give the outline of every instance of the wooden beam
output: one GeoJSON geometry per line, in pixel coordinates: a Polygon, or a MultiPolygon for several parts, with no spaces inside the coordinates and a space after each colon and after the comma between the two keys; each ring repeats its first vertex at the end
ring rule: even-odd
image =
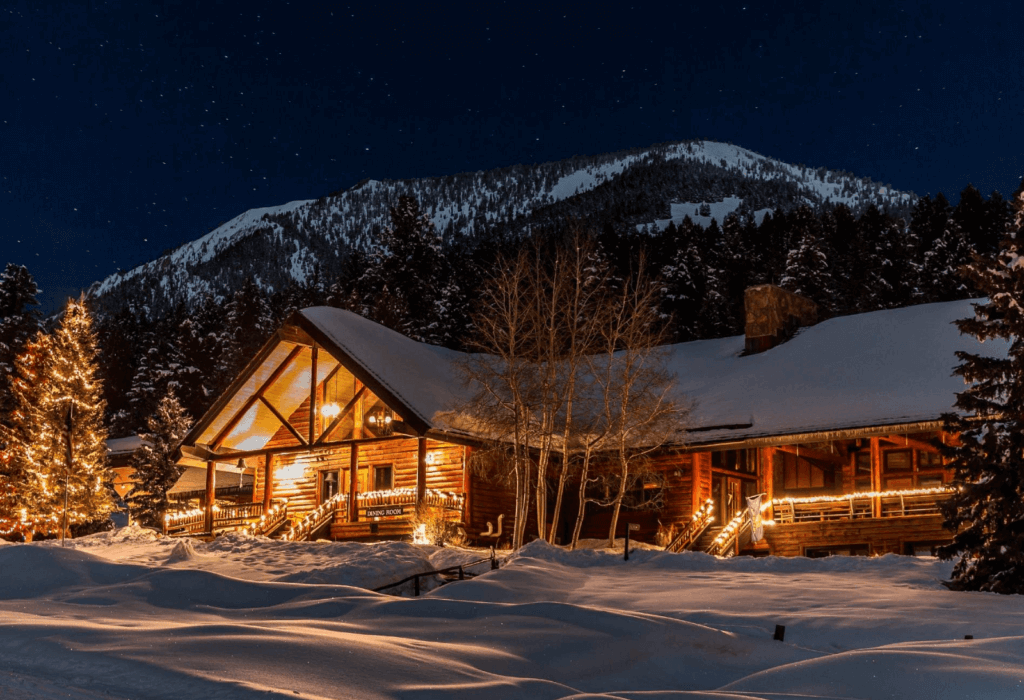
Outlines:
{"type": "MultiPolygon", "coordinates": [[[[770,504],[774,497],[774,453],[776,448],[766,448],[757,451],[760,464],[761,482],[761,489],[765,494],[766,501],[770,504]]],[[[774,519],[774,511],[771,507],[766,515],[767,519],[774,519]]]]}
{"type": "Polygon", "coordinates": [[[297,454],[297,455],[323,452],[346,447],[355,442],[366,444],[397,440],[409,440],[409,435],[391,435],[381,437],[332,441],[313,446],[305,445],[292,445],[241,451],[243,450],[224,451],[211,458],[216,462],[237,463],[238,458],[260,457],[268,453],[279,455],[297,454]]]}
{"type": "Polygon", "coordinates": [[[349,497],[349,522],[358,522],[358,500],[357,496],[358,490],[358,455],[359,447],[358,443],[352,443],[350,451],[350,474],[349,497]]]}
{"type": "Polygon", "coordinates": [[[317,383],[318,361],[318,348],[315,344],[311,350],[310,385],[309,412],[308,437],[307,444],[313,444],[317,436],[316,426],[317,418],[317,403],[316,398],[318,382],[317,383]]]}
{"type": "Polygon", "coordinates": [[[261,399],[265,391],[276,382],[299,353],[303,350],[303,346],[296,346],[285,358],[268,378],[244,404],[228,423],[218,434],[210,445],[212,450],[217,450],[230,432],[234,429],[245,414],[257,401],[261,399]]]}
{"type": "Polygon", "coordinates": [[[796,445],[783,445],[776,448],[780,451],[797,455],[804,458],[817,461],[825,461],[841,467],[844,461],[841,455],[837,453],[825,452],[827,451],[796,445]]]}
{"type": "Polygon", "coordinates": [[[936,453],[940,451],[937,445],[900,435],[883,436],[881,439],[900,447],[904,447],[927,452],[936,453]]]}
{"type": "Polygon", "coordinates": [[[286,427],[299,442],[300,444],[304,446],[308,445],[304,438],[277,410],[265,397],[261,396],[258,399],[268,408],[284,427],[286,427]]]}
{"type": "Polygon", "coordinates": [[[324,439],[336,428],[349,413],[353,411],[358,401],[366,390],[365,384],[356,393],[343,409],[327,428],[313,444],[318,445],[322,444],[324,439]]]}
{"type": "Polygon", "coordinates": [[[471,519],[472,509],[471,511],[473,493],[472,484],[472,476],[470,468],[470,453],[472,448],[463,445],[462,454],[463,482],[463,508],[462,519],[467,530],[472,526],[471,519]]]}
{"type": "MultiPolygon", "coordinates": [[[[870,445],[872,472],[872,489],[876,492],[880,492],[882,487],[881,450],[879,438],[874,437],[870,439],[870,445]]],[[[872,517],[877,518],[881,517],[881,501],[880,497],[873,498],[872,511],[872,517]]]]}
{"type": "Polygon", "coordinates": [[[215,501],[216,473],[216,463],[208,460],[207,464],[205,504],[204,531],[212,534],[214,529],[214,515],[213,508],[215,501]]]}
{"type": "Polygon", "coordinates": [[[421,505],[425,499],[426,483],[426,437],[419,437],[417,440],[417,481],[416,502],[417,506],[421,505]]]}
{"type": "Polygon", "coordinates": [[[274,466],[275,456],[272,452],[265,455],[264,488],[264,495],[263,500],[264,514],[268,514],[271,506],[271,500],[273,496],[274,466]]]}

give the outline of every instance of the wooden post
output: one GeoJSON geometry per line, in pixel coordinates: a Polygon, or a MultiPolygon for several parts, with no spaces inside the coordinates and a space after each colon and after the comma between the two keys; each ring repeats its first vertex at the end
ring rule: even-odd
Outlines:
{"type": "Polygon", "coordinates": [[[697,513],[703,503],[700,491],[699,471],[697,466],[698,460],[698,453],[690,453],[691,469],[691,511],[689,515],[691,516],[697,513]]]}
{"type": "Polygon", "coordinates": [[[311,353],[310,397],[309,411],[308,440],[308,444],[313,445],[317,436],[316,426],[317,410],[317,379],[318,349],[316,345],[312,346],[311,353]]]}
{"type": "MultiPolygon", "coordinates": [[[[872,470],[872,490],[877,492],[882,490],[882,456],[880,442],[880,438],[874,437],[870,439],[870,446],[872,470]]],[[[877,518],[881,517],[881,497],[872,498],[872,517],[877,518]]]]}
{"type": "Polygon", "coordinates": [[[426,456],[427,450],[425,437],[419,437],[417,440],[417,479],[416,504],[418,508],[424,501],[426,489],[426,456]]]}
{"type": "Polygon", "coordinates": [[[350,449],[350,464],[349,507],[349,522],[358,522],[358,501],[357,497],[358,483],[358,443],[352,443],[350,449]]]}
{"type": "Polygon", "coordinates": [[[471,525],[472,476],[470,472],[469,461],[470,448],[464,445],[463,450],[463,508],[462,519],[468,529],[471,525]]]}
{"type": "MultiPolygon", "coordinates": [[[[765,494],[766,501],[770,504],[774,497],[774,448],[766,448],[763,450],[755,450],[758,457],[761,474],[761,489],[765,494]]],[[[767,519],[774,520],[774,509],[770,506],[767,512],[767,519]]]]}
{"type": "Polygon", "coordinates": [[[264,514],[268,514],[271,506],[271,500],[273,496],[274,466],[275,455],[272,453],[267,453],[265,458],[264,481],[264,491],[263,504],[264,514]]]}
{"type": "Polygon", "coordinates": [[[204,530],[212,535],[214,528],[214,515],[213,508],[215,501],[215,483],[216,479],[215,475],[216,467],[216,463],[212,461],[207,461],[206,488],[206,494],[204,530]]]}

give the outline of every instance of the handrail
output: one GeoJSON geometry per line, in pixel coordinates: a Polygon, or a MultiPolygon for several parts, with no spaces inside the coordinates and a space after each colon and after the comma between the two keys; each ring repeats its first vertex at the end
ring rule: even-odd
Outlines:
{"type": "Polygon", "coordinates": [[[861,492],[831,496],[777,498],[772,501],[775,511],[775,522],[780,524],[842,520],[895,517],[938,514],[940,510],[939,502],[956,491],[950,487],[940,487],[874,492],[861,492]],[[882,509],[876,514],[873,503],[877,498],[882,509]]]}
{"type": "Polygon", "coordinates": [[[714,499],[707,499],[701,507],[693,516],[690,522],[686,524],[676,537],[665,546],[665,551],[674,552],[679,552],[692,546],[714,520],[713,511],[714,499]]]}
{"type": "Polygon", "coordinates": [[[749,531],[751,524],[750,519],[747,515],[747,510],[743,509],[735,515],[710,544],[706,550],[707,553],[717,556],[722,556],[725,552],[734,547],[740,536],[745,532],[749,531]]]}
{"type": "Polygon", "coordinates": [[[344,493],[337,493],[308,514],[285,534],[282,539],[289,541],[298,541],[307,539],[309,536],[335,517],[335,513],[340,509],[344,509],[348,502],[348,496],[344,493]]]}
{"type": "Polygon", "coordinates": [[[491,570],[499,569],[499,562],[492,551],[491,556],[472,562],[414,574],[396,582],[372,589],[375,592],[380,592],[387,589],[399,586],[410,581],[414,581],[414,595],[418,597],[420,594],[420,588],[419,581],[420,577],[442,574],[449,574],[457,571],[459,575],[459,580],[464,580],[466,574],[465,569],[487,562],[491,562],[491,570]]]}
{"type": "Polygon", "coordinates": [[[273,504],[269,511],[264,513],[258,521],[254,522],[249,525],[250,534],[255,535],[265,535],[272,532],[282,525],[288,518],[288,502],[286,498],[282,502],[273,504]]]}

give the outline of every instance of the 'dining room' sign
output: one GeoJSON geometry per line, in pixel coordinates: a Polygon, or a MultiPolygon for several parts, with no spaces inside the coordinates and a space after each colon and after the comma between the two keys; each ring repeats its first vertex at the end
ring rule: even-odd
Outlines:
{"type": "Polygon", "coordinates": [[[404,506],[379,506],[377,507],[368,507],[366,510],[366,518],[398,516],[404,515],[404,506]]]}

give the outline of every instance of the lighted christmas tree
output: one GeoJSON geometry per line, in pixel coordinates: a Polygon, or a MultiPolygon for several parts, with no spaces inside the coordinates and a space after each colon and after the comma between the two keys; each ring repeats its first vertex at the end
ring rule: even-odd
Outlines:
{"type": "Polygon", "coordinates": [[[129,497],[129,508],[133,518],[146,525],[159,526],[168,506],[167,493],[184,471],[184,467],[175,464],[175,452],[191,426],[191,420],[180,404],[173,392],[168,392],[161,400],[154,414],[147,418],[147,431],[140,435],[144,443],[133,453],[131,465],[135,470],[136,486],[129,497]]]}
{"type": "Polygon", "coordinates": [[[106,433],[103,422],[104,408],[101,383],[96,376],[96,342],[90,315],[82,302],[69,300],[59,324],[51,335],[37,334],[16,362],[17,377],[14,388],[16,404],[10,442],[13,470],[18,476],[16,499],[20,510],[24,510],[31,529],[44,534],[60,530],[65,515],[65,494],[67,498],[67,523],[69,527],[106,521],[115,507],[106,460],[106,433]],[[68,464],[69,432],[71,462],[68,464]]]}

